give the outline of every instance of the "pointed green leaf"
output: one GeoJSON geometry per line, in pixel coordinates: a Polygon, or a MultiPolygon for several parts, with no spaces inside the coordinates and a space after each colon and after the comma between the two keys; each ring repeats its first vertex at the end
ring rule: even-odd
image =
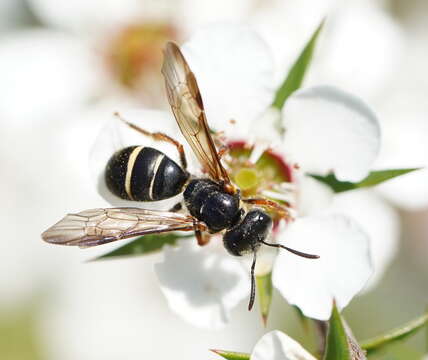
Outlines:
{"type": "Polygon", "coordinates": [[[250,358],[250,354],[244,353],[227,351],[223,350],[216,350],[212,349],[211,351],[217,354],[226,359],[231,360],[249,360],[250,358]]]}
{"type": "Polygon", "coordinates": [[[327,185],[336,193],[338,193],[366,187],[372,187],[379,184],[391,179],[411,172],[421,168],[409,168],[407,169],[392,169],[386,170],[372,171],[366,178],[359,182],[355,183],[337,180],[337,179],[333,173],[324,176],[312,174],[309,174],[311,177],[327,185]]]}
{"type": "Polygon", "coordinates": [[[346,332],[342,321],[341,316],[335,304],[329,322],[329,328],[327,338],[327,344],[326,351],[324,355],[324,360],[335,360],[339,359],[344,360],[352,360],[351,355],[348,343],[346,332]]]}
{"type": "Polygon", "coordinates": [[[331,317],[329,321],[329,328],[327,336],[327,342],[326,351],[323,360],[362,360],[366,359],[365,354],[355,339],[350,328],[349,327],[341,316],[335,304],[333,304],[333,309],[331,317]]]}
{"type": "Polygon", "coordinates": [[[119,257],[136,256],[148,254],[161,250],[164,245],[167,244],[174,245],[178,239],[189,238],[193,238],[193,235],[185,235],[185,236],[173,233],[168,234],[159,234],[147,235],[136,238],[135,240],[116,249],[90,261],[95,261],[109,259],[113,259],[119,257]]]}
{"type": "Polygon", "coordinates": [[[313,54],[317,39],[322,28],[324,24],[324,19],[317,28],[308,42],[291,68],[288,74],[280,87],[277,91],[272,106],[280,110],[281,110],[285,102],[290,95],[295,91],[300,88],[302,82],[311,62],[313,54]]]}
{"type": "Polygon", "coordinates": [[[414,334],[423,327],[428,324],[428,313],[420,317],[405,324],[386,333],[374,338],[367,341],[363,342],[362,347],[364,349],[368,352],[369,355],[380,349],[386,345],[393,343],[397,341],[402,340],[414,334]]]}
{"type": "Polygon", "coordinates": [[[272,272],[269,273],[261,276],[257,276],[256,278],[258,295],[259,297],[260,310],[263,322],[266,327],[267,319],[272,299],[273,288],[272,283],[272,272]]]}

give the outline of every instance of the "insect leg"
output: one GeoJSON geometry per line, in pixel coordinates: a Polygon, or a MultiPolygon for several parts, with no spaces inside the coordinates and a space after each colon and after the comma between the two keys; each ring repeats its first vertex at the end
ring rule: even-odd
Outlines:
{"type": "Polygon", "coordinates": [[[202,233],[206,230],[206,226],[202,223],[195,219],[194,220],[194,229],[196,238],[199,246],[203,246],[207,244],[208,243],[210,238],[206,234],[202,233]]]}
{"type": "Polygon", "coordinates": [[[262,198],[245,198],[247,199],[242,199],[242,201],[249,204],[258,205],[269,208],[274,211],[281,217],[287,220],[291,218],[290,214],[286,207],[282,206],[276,202],[274,201],[262,198]]]}
{"type": "Polygon", "coordinates": [[[223,156],[229,152],[230,148],[228,145],[223,145],[219,148],[218,153],[219,159],[222,159],[223,156]]]}
{"type": "Polygon", "coordinates": [[[155,132],[153,133],[143,129],[134,124],[131,123],[126,120],[117,112],[115,112],[114,115],[131,128],[141,133],[146,136],[150,137],[157,141],[162,141],[170,143],[176,147],[179,155],[181,164],[184,170],[188,169],[187,168],[187,162],[184,150],[183,145],[176,140],[165,134],[160,132],[155,132]]]}

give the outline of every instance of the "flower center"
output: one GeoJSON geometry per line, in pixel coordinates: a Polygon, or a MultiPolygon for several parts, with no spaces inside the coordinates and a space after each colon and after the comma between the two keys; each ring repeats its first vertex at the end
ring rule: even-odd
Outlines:
{"type": "Polygon", "coordinates": [[[234,177],[235,182],[239,187],[242,191],[245,191],[253,189],[257,187],[258,185],[259,180],[258,178],[258,174],[256,170],[251,168],[243,168],[239,170],[238,170],[237,174],[234,177]]]}
{"type": "Polygon", "coordinates": [[[163,56],[162,49],[167,41],[176,38],[176,34],[173,28],[169,25],[165,23],[146,23],[131,25],[123,29],[112,41],[108,50],[108,62],[110,68],[120,84],[130,89],[134,89],[139,86],[144,77],[151,77],[155,74],[160,73],[160,69],[163,56]]]}
{"type": "Polygon", "coordinates": [[[250,158],[253,147],[244,142],[234,142],[229,144],[229,150],[228,155],[224,160],[232,180],[240,189],[243,197],[262,197],[270,199],[291,208],[294,204],[294,185],[292,182],[292,169],[287,163],[281,155],[269,150],[265,151],[259,158],[256,163],[251,163],[250,158]]]}

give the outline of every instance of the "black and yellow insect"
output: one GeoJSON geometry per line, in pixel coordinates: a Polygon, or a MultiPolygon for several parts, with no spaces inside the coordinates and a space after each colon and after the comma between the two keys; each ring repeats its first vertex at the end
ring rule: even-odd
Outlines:
{"type": "Polygon", "coordinates": [[[86,210],[76,214],[69,214],[42,234],[42,238],[49,243],[86,247],[99,245],[114,241],[141,235],[174,231],[194,231],[199,245],[205,245],[210,237],[205,235],[222,232],[224,246],[231,255],[240,256],[246,253],[253,253],[253,260],[251,271],[251,294],[249,304],[249,310],[253,306],[255,294],[254,271],[257,251],[262,244],[282,248],[307,258],[317,258],[318,256],[300,252],[281,245],[266,242],[273,223],[271,216],[261,208],[267,208],[281,218],[287,218],[288,214],[287,209],[274,201],[262,198],[242,198],[239,189],[233,184],[221,162],[221,154],[217,150],[210,132],[205,114],[202,98],[195,78],[178,46],[173,43],[167,43],[164,63],[162,68],[169,102],[180,129],[202,167],[205,177],[194,177],[187,172],[187,162],[183,147],[179,142],[163,133],[151,133],[134,125],[119,117],[122,121],[135,130],[156,140],[169,142],[176,147],[180,158],[180,165],[158,150],[150,147],[134,146],[124,148],[112,155],[106,167],[105,176],[106,183],[111,192],[123,199],[147,202],[167,199],[182,192],[187,213],[178,213],[179,205],[169,211],[162,211],[137,208],[118,208],[86,210]]]}

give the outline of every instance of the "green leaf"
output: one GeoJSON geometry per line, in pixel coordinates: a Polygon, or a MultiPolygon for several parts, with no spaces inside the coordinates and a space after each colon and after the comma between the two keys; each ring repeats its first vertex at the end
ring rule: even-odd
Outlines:
{"type": "Polygon", "coordinates": [[[386,333],[369,340],[363,342],[362,347],[364,349],[368,352],[369,355],[382,348],[386,345],[402,340],[414,334],[423,327],[428,324],[428,312],[422,316],[407,323],[386,333]]]}
{"type": "Polygon", "coordinates": [[[227,351],[223,350],[217,350],[211,349],[211,351],[217,354],[226,359],[231,360],[249,360],[250,358],[250,354],[244,353],[227,351]]]}
{"type": "Polygon", "coordinates": [[[327,336],[327,344],[326,351],[323,360],[361,360],[366,359],[365,354],[355,339],[349,327],[341,316],[337,308],[335,303],[334,303],[331,317],[329,321],[329,328],[327,336]]]}
{"type": "Polygon", "coordinates": [[[257,289],[259,298],[260,310],[263,322],[266,327],[267,319],[272,299],[273,288],[272,283],[272,271],[267,274],[262,276],[256,276],[257,289]]]}
{"type": "Polygon", "coordinates": [[[325,184],[331,188],[335,193],[338,193],[366,187],[372,187],[379,184],[391,179],[420,169],[421,168],[410,168],[406,169],[392,169],[386,170],[372,171],[366,178],[359,182],[355,183],[337,180],[337,179],[333,173],[324,176],[312,174],[307,174],[317,180],[325,184]]]}
{"type": "Polygon", "coordinates": [[[277,91],[272,106],[280,110],[281,110],[285,102],[290,95],[295,91],[300,88],[311,61],[318,36],[324,24],[324,19],[317,28],[299,56],[291,68],[288,74],[280,87],[277,91]]]}
{"type": "Polygon", "coordinates": [[[348,345],[348,341],[345,329],[342,321],[341,316],[335,304],[334,304],[332,313],[331,317],[329,321],[329,328],[327,338],[327,344],[326,351],[324,355],[324,360],[352,360],[350,350],[348,345]]]}
{"type": "Polygon", "coordinates": [[[192,238],[194,235],[185,235],[185,236],[173,233],[168,234],[159,234],[147,235],[139,237],[133,241],[118,248],[112,251],[101,256],[91,260],[91,261],[95,261],[107,259],[111,259],[119,257],[136,256],[148,254],[161,250],[165,244],[174,245],[178,239],[188,238],[192,238]]]}

